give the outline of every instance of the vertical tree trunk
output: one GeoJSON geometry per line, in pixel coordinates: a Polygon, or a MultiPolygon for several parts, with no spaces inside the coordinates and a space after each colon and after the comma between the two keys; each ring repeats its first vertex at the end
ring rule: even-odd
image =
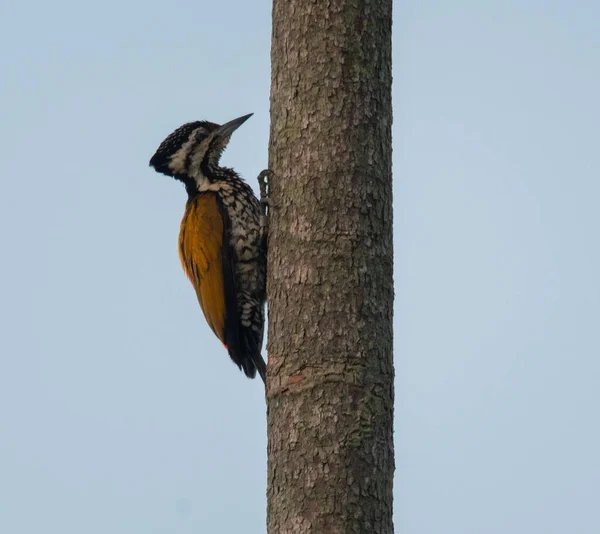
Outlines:
{"type": "Polygon", "coordinates": [[[393,384],[392,323],[393,295],[391,133],[391,28],[392,0],[274,0],[273,13],[270,168],[276,175],[270,179],[271,213],[270,217],[268,293],[269,305],[267,406],[268,410],[268,534],[315,533],[392,533],[393,429],[393,384]]]}

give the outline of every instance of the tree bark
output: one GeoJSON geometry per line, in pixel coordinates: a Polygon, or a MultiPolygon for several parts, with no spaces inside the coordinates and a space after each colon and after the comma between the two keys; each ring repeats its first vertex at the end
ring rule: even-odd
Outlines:
{"type": "Polygon", "coordinates": [[[393,284],[391,137],[391,28],[392,0],[273,0],[270,168],[274,173],[269,182],[270,205],[268,275],[269,312],[267,401],[268,411],[268,534],[331,533],[392,533],[393,433],[393,363],[392,342],[393,284]]]}

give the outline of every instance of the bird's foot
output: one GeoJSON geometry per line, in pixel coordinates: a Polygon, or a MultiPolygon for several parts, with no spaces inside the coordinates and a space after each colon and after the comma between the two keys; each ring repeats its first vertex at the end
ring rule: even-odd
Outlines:
{"type": "Polygon", "coordinates": [[[269,185],[268,180],[273,176],[273,172],[268,169],[264,169],[258,176],[258,178],[260,193],[261,215],[260,221],[261,229],[264,236],[266,237],[268,230],[268,222],[271,205],[269,201],[269,185]]]}
{"type": "Polygon", "coordinates": [[[265,169],[259,174],[257,179],[259,183],[260,193],[260,199],[263,215],[267,215],[267,207],[269,206],[268,189],[269,191],[268,177],[269,179],[273,176],[273,172],[268,169],[265,169]]]}

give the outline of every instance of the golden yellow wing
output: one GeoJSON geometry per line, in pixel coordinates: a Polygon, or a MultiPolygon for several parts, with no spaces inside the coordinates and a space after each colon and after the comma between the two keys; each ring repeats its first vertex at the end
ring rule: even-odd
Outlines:
{"type": "Polygon", "coordinates": [[[225,345],[225,329],[226,307],[223,268],[223,231],[224,225],[216,194],[208,192],[197,196],[188,202],[181,224],[179,238],[179,252],[182,265],[196,292],[198,300],[207,321],[213,331],[225,345]]]}

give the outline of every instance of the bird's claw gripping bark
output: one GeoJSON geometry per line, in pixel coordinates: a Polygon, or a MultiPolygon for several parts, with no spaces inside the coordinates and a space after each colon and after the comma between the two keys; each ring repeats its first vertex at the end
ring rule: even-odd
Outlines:
{"type": "Polygon", "coordinates": [[[264,169],[258,176],[260,192],[261,216],[260,220],[261,230],[266,239],[268,231],[268,221],[270,209],[269,196],[268,197],[269,189],[268,179],[269,179],[273,176],[273,172],[268,169],[264,169]]]}
{"type": "Polygon", "coordinates": [[[267,216],[267,208],[269,204],[268,193],[268,183],[267,179],[273,176],[273,172],[268,169],[265,169],[259,174],[257,179],[259,183],[260,193],[260,201],[262,207],[263,215],[267,216]]]}

